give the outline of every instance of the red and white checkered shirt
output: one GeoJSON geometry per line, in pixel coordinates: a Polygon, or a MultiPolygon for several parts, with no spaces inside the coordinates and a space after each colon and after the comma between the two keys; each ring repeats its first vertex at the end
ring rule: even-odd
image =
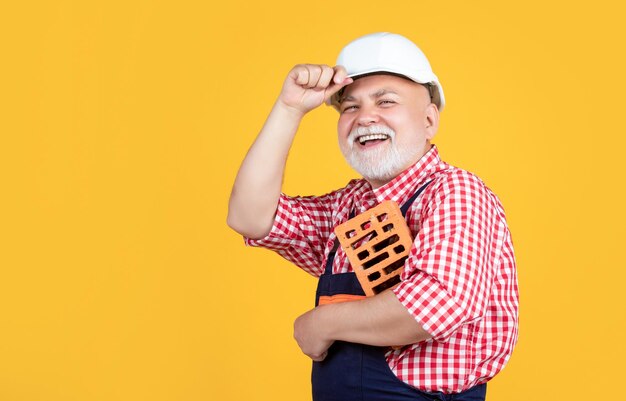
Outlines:
{"type": "MultiPolygon", "coordinates": [[[[513,248],[503,209],[498,199],[476,176],[442,162],[435,146],[416,163],[381,188],[374,189],[363,179],[352,181],[344,188],[319,197],[290,197],[281,195],[273,228],[268,236],[259,240],[245,239],[248,245],[264,247],[273,250],[314,276],[320,276],[324,270],[325,261],[335,239],[333,228],[347,220],[352,208],[358,215],[385,200],[392,200],[401,205],[428,181],[432,181],[409,209],[406,219],[415,240],[405,266],[401,283],[392,290],[422,327],[432,335],[432,339],[386,352],[387,362],[399,379],[421,390],[455,393],[488,381],[502,369],[511,355],[518,333],[518,289],[513,248]]],[[[352,272],[349,261],[340,246],[334,259],[333,273],[352,272]]]]}

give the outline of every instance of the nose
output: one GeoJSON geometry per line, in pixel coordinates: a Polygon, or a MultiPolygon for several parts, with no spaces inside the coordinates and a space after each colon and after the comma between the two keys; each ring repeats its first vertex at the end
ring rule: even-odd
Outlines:
{"type": "Polygon", "coordinates": [[[362,105],[359,109],[359,114],[357,118],[357,123],[362,126],[367,126],[378,123],[380,118],[379,114],[377,113],[376,108],[368,105],[362,105]]]}

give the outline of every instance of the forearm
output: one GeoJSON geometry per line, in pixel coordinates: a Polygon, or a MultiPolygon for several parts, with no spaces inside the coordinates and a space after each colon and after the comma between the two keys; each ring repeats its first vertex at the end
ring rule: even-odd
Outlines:
{"type": "Polygon", "coordinates": [[[378,295],[358,301],[340,303],[321,306],[314,309],[299,317],[295,322],[294,335],[304,353],[317,360],[323,359],[323,353],[332,342],[337,340],[379,346],[393,346],[410,344],[422,341],[431,337],[408,312],[406,308],[400,303],[393,292],[389,290],[378,295]]]}
{"type": "Polygon", "coordinates": [[[234,184],[229,202],[228,225],[236,231],[249,238],[262,238],[268,234],[272,226],[281,188],[287,156],[303,114],[284,105],[277,101],[260,132],[241,165],[234,184]]]}
{"type": "Polygon", "coordinates": [[[376,296],[367,298],[361,301],[353,302],[347,302],[328,306],[333,307],[326,311],[326,317],[329,322],[327,329],[331,339],[380,346],[405,345],[415,343],[430,338],[430,336],[409,313],[396,297],[392,291],[388,290],[376,296]]]}

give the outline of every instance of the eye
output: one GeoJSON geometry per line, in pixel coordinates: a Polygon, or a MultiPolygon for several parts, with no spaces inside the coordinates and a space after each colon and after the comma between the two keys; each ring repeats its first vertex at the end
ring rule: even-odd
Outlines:
{"type": "Polygon", "coordinates": [[[345,106],[342,110],[342,114],[344,112],[347,112],[358,109],[358,106],[354,104],[350,105],[345,106]]]}
{"type": "Polygon", "coordinates": [[[388,99],[383,99],[378,102],[379,106],[380,105],[386,106],[395,104],[396,102],[394,100],[388,99]]]}

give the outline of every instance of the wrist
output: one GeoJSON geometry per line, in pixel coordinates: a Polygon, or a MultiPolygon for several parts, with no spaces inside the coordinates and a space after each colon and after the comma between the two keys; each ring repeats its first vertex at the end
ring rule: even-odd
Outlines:
{"type": "Polygon", "coordinates": [[[330,304],[317,307],[315,310],[318,315],[316,321],[318,324],[319,335],[325,340],[330,341],[342,340],[341,334],[342,318],[342,306],[345,306],[344,303],[338,303],[336,304],[330,304]]]}
{"type": "Polygon", "coordinates": [[[289,105],[284,102],[279,98],[276,102],[274,106],[274,110],[278,113],[284,118],[289,118],[296,122],[300,122],[304,116],[308,112],[299,109],[293,106],[289,105]]]}

